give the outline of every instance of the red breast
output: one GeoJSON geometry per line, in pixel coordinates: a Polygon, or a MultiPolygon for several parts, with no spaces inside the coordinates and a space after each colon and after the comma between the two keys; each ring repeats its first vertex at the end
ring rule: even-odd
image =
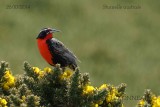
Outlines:
{"type": "Polygon", "coordinates": [[[37,39],[38,48],[40,52],[40,53],[42,56],[49,64],[54,65],[53,61],[52,60],[53,57],[50,52],[47,44],[46,41],[47,40],[52,38],[52,34],[49,34],[45,37],[47,38],[41,39],[37,39]]]}

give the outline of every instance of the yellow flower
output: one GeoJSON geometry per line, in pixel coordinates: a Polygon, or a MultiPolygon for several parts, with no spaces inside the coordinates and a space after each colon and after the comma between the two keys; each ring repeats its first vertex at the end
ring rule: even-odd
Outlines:
{"type": "Polygon", "coordinates": [[[32,68],[34,72],[40,80],[43,76],[44,78],[45,72],[44,71],[40,71],[42,70],[37,67],[32,67],[32,68]]]}
{"type": "Polygon", "coordinates": [[[113,102],[111,101],[115,100],[119,98],[116,96],[118,92],[115,87],[112,87],[111,91],[109,92],[106,98],[107,103],[108,102],[113,102]]]}
{"type": "Polygon", "coordinates": [[[160,107],[160,96],[158,97],[153,96],[152,99],[152,107],[160,107]]]}
{"type": "Polygon", "coordinates": [[[37,67],[32,67],[34,73],[37,75],[38,79],[42,79],[40,78],[45,77],[43,76],[49,73],[53,73],[51,68],[47,67],[44,68],[44,71],[43,71],[37,67]]]}
{"type": "Polygon", "coordinates": [[[26,100],[26,96],[23,95],[22,98],[23,102],[24,101],[26,100]]]}
{"type": "Polygon", "coordinates": [[[39,71],[38,78],[40,78],[44,77],[45,73],[44,71],[39,71]]]}
{"type": "Polygon", "coordinates": [[[33,70],[35,74],[39,75],[39,73],[41,70],[37,67],[32,67],[33,70]]]}
{"type": "Polygon", "coordinates": [[[94,103],[90,106],[93,107],[99,107],[99,105],[94,103]]]}
{"type": "Polygon", "coordinates": [[[99,107],[98,104],[95,104],[95,107],[99,107]]]}
{"type": "Polygon", "coordinates": [[[103,104],[103,100],[102,102],[101,100],[97,102],[99,105],[103,104]]]}
{"type": "Polygon", "coordinates": [[[7,106],[7,101],[5,99],[1,98],[0,99],[0,107],[7,107],[6,104],[7,106]]]}
{"type": "Polygon", "coordinates": [[[122,107],[124,107],[123,103],[121,106],[122,107]]]}
{"type": "Polygon", "coordinates": [[[83,91],[83,95],[88,94],[93,94],[93,93],[95,89],[93,86],[90,86],[88,85],[84,87],[83,91]]]}
{"type": "Polygon", "coordinates": [[[44,72],[49,73],[53,72],[52,71],[52,69],[48,67],[45,67],[44,70],[44,72]]]}
{"type": "Polygon", "coordinates": [[[15,85],[15,77],[13,76],[12,75],[10,71],[8,70],[6,71],[5,71],[4,75],[1,80],[2,82],[2,84],[1,85],[4,90],[8,90],[15,85]]]}
{"type": "Polygon", "coordinates": [[[6,84],[2,84],[4,85],[2,86],[4,90],[9,90],[10,87],[6,84]]]}
{"type": "Polygon", "coordinates": [[[102,90],[107,88],[107,84],[102,84],[98,89],[98,90],[102,90]]]}
{"type": "Polygon", "coordinates": [[[145,103],[146,102],[142,99],[143,100],[140,100],[138,105],[141,107],[143,107],[145,103]]]}
{"type": "Polygon", "coordinates": [[[5,72],[3,78],[6,80],[8,80],[10,76],[10,74],[11,74],[9,70],[8,70],[6,71],[5,72]]]}
{"type": "Polygon", "coordinates": [[[64,72],[62,72],[64,73],[60,75],[60,79],[63,80],[64,79],[68,79],[72,76],[73,72],[71,69],[67,68],[66,68],[64,72]]]}

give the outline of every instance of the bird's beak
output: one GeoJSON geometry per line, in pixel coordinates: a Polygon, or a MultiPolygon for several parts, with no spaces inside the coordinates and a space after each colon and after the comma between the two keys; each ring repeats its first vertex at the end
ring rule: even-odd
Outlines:
{"type": "Polygon", "coordinates": [[[59,32],[60,32],[60,30],[54,29],[53,28],[50,32],[50,33],[59,32]]]}

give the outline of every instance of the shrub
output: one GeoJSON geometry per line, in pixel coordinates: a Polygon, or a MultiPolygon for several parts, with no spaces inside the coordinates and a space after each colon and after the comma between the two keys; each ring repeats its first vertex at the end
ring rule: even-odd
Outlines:
{"type": "MultiPolygon", "coordinates": [[[[118,86],[114,86],[109,84],[103,84],[99,87],[96,87],[92,86],[89,77],[90,76],[86,73],[82,74],[77,67],[75,71],[73,71],[67,67],[62,69],[59,64],[52,68],[47,67],[42,70],[40,68],[36,67],[32,67],[28,62],[24,62],[24,74],[13,76],[11,71],[7,62],[3,61],[1,62],[0,71],[0,107],[17,107],[15,106],[22,107],[124,107],[123,100],[123,99],[125,95],[126,84],[123,83],[118,86]]],[[[150,90],[147,90],[141,100],[138,102],[137,107],[159,107],[160,105],[160,98],[159,96],[155,96],[150,90]]]]}

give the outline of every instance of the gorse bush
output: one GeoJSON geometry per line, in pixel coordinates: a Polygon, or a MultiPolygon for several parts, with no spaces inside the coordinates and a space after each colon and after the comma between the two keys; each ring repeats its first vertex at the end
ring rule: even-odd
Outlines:
{"type": "Polygon", "coordinates": [[[0,105],[3,107],[8,107],[6,106],[13,107],[17,106],[24,107],[37,107],[41,106],[46,107],[86,107],[111,106],[122,107],[123,105],[123,98],[125,90],[126,85],[122,84],[117,87],[108,84],[104,84],[99,87],[93,87],[90,82],[88,73],[81,74],[79,70],[77,69],[74,71],[68,68],[62,69],[58,64],[52,69],[47,67],[42,70],[37,67],[33,67],[28,64],[30,63],[25,62],[24,65],[24,69],[25,73],[21,75],[13,76],[6,62],[1,62],[0,73],[0,79],[1,77],[0,84],[1,95],[0,98],[0,105]]]}
{"type": "MultiPolygon", "coordinates": [[[[89,76],[87,73],[81,74],[78,68],[74,71],[68,68],[62,69],[58,63],[53,69],[47,67],[42,70],[41,69],[37,67],[33,67],[27,62],[24,63],[24,69],[25,73],[21,75],[13,76],[7,62],[1,61],[0,72],[0,107],[17,107],[15,106],[22,107],[124,107],[123,100],[123,99],[125,95],[126,84],[123,83],[116,87],[112,85],[108,84],[103,84],[99,87],[96,87],[92,86],[90,81],[89,76]]],[[[157,97],[149,91],[146,91],[144,97],[138,102],[137,107],[159,107],[160,105],[160,97],[157,97]]]]}
{"type": "Polygon", "coordinates": [[[151,92],[152,91],[148,89],[148,90],[145,91],[144,95],[140,101],[139,100],[138,107],[160,107],[160,96],[157,96],[151,92]]]}

